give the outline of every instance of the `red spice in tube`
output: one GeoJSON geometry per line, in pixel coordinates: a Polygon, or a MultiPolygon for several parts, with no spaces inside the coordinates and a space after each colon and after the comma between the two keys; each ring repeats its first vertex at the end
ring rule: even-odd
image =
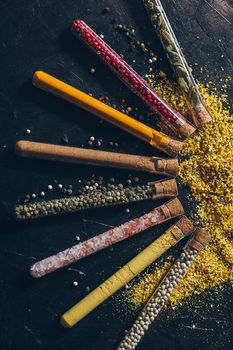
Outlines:
{"type": "Polygon", "coordinates": [[[103,60],[106,64],[117,76],[153,110],[176,134],[185,137],[190,136],[196,129],[186,121],[184,117],[167,105],[163,99],[157,94],[152,89],[143,78],[130,67],[122,58],[99,37],[86,23],[81,20],[74,20],[72,24],[72,32],[84,43],[103,60]]]}
{"type": "Polygon", "coordinates": [[[96,236],[67,249],[36,263],[31,267],[30,272],[33,277],[39,278],[60,268],[64,267],[88,256],[112,245],[123,240],[131,237],[145,230],[155,226],[180,215],[183,215],[184,211],[182,205],[179,200],[176,198],[156,208],[140,217],[131,220],[121,225],[96,236]]]}

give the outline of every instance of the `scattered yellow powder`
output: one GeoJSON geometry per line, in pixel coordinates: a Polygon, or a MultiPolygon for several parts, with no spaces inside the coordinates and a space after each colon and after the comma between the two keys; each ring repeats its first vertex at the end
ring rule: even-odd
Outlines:
{"type": "MultiPolygon", "coordinates": [[[[198,294],[207,289],[233,280],[233,245],[232,241],[233,233],[233,117],[230,113],[226,95],[217,95],[216,89],[199,85],[200,91],[213,118],[212,122],[205,125],[184,142],[184,146],[179,171],[180,178],[185,185],[189,185],[194,199],[199,203],[196,208],[196,221],[210,232],[213,236],[213,240],[207,249],[203,251],[190,268],[173,293],[170,298],[172,305],[176,305],[179,300],[189,297],[193,294],[198,294]]],[[[170,264],[168,261],[163,267],[157,269],[151,274],[146,274],[128,293],[129,300],[136,306],[143,304],[151,294],[170,264]]],[[[164,99],[169,104],[186,117],[190,115],[185,99],[179,92],[176,84],[164,80],[155,86],[155,80],[153,75],[149,75],[148,81],[164,99]]]]}
{"type": "Polygon", "coordinates": [[[131,303],[136,307],[140,306],[140,305],[145,303],[150,295],[153,293],[156,287],[160,282],[163,278],[171,265],[172,261],[171,257],[168,258],[168,259],[162,267],[156,269],[153,273],[149,274],[144,273],[141,278],[139,283],[132,286],[132,288],[128,289],[126,293],[127,296],[131,303]]]}

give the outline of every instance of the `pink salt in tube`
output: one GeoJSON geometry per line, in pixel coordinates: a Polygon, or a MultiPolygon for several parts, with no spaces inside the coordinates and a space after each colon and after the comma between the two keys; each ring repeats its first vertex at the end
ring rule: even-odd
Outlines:
{"type": "Polygon", "coordinates": [[[141,76],[137,73],[110,47],[83,21],[78,19],[73,21],[72,26],[72,32],[84,43],[104,61],[107,66],[135,93],[173,130],[176,134],[185,137],[189,136],[196,130],[191,124],[186,121],[184,117],[170,107],[166,103],[147,83],[141,76]]]}
{"type": "Polygon", "coordinates": [[[155,226],[177,216],[183,215],[184,211],[182,205],[179,200],[176,198],[154,209],[150,212],[138,218],[136,218],[117,227],[109,230],[74,246],[38,262],[31,266],[30,272],[33,277],[38,278],[75,262],[112,245],[123,240],[131,237],[147,229],[155,226]]]}

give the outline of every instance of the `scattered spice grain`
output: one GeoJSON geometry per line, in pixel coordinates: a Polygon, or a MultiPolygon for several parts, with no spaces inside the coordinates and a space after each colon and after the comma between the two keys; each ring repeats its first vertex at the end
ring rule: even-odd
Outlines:
{"type": "Polygon", "coordinates": [[[110,246],[135,235],[139,233],[169,220],[175,217],[183,215],[184,210],[178,198],[173,199],[145,214],[140,217],[135,218],[117,227],[115,227],[105,232],[65,250],[36,263],[30,269],[32,276],[36,278],[41,277],[58,269],[64,267],[110,246]]]}
{"type": "MultiPolygon", "coordinates": [[[[67,198],[68,197],[63,198],[24,204],[16,206],[15,211],[15,216],[17,220],[26,220],[49,216],[75,212],[87,209],[101,207],[124,204],[146,200],[152,200],[175,197],[179,194],[175,178],[170,180],[159,181],[147,183],[146,185],[140,185],[125,187],[121,184],[117,184],[107,183],[109,184],[98,186],[94,185],[92,186],[86,185],[78,191],[80,196],[74,196],[67,198]]],[[[70,196],[73,192],[69,185],[69,189],[65,191],[70,196]]],[[[53,189],[50,184],[47,189],[53,189]]],[[[34,193],[31,198],[37,198],[34,193]]],[[[126,213],[131,210],[126,209],[126,213]]]]}
{"type": "Polygon", "coordinates": [[[172,266],[162,281],[155,290],[155,291],[137,318],[130,330],[126,334],[117,349],[120,350],[131,350],[135,349],[149,327],[163,309],[167,305],[169,297],[173,291],[180,282],[187,272],[189,268],[193,263],[197,257],[205,248],[209,243],[211,239],[211,235],[206,231],[200,228],[196,228],[191,238],[185,246],[181,254],[172,266]]]}
{"type": "Polygon", "coordinates": [[[168,229],[164,233],[137,255],[117,271],[77,304],[74,306],[62,316],[62,324],[68,327],[72,326],[83,318],[111,296],[118,290],[124,286],[127,290],[129,286],[127,283],[148,266],[166,251],[173,246],[179,241],[192,232],[194,228],[193,224],[184,216],[168,229]]]}
{"type": "Polygon", "coordinates": [[[182,136],[185,138],[191,135],[196,130],[193,126],[185,120],[181,114],[177,112],[165,103],[160,96],[156,94],[141,76],[137,73],[122,59],[122,55],[119,55],[102,40],[84,21],[77,19],[72,22],[72,33],[76,36],[100,58],[132,91],[136,94],[160,117],[162,121],[178,135],[182,136]]]}
{"type": "Polygon", "coordinates": [[[174,33],[170,23],[160,0],[143,0],[152,23],[156,31],[160,38],[162,44],[169,59],[171,65],[176,75],[177,81],[181,91],[185,94],[188,101],[195,125],[199,127],[208,122],[211,121],[212,117],[207,110],[190,69],[187,63],[177,39],[174,33]]]}
{"type": "MultiPolygon", "coordinates": [[[[195,220],[212,233],[213,238],[209,246],[195,261],[185,276],[169,298],[173,307],[177,306],[181,300],[189,297],[194,294],[199,294],[207,289],[222,285],[227,282],[232,284],[233,278],[233,246],[232,242],[233,222],[233,165],[231,161],[233,157],[233,116],[230,112],[226,94],[218,94],[215,87],[210,83],[205,87],[199,83],[199,89],[207,107],[213,117],[213,121],[205,125],[184,142],[183,155],[179,169],[179,175],[183,183],[190,186],[193,197],[198,203],[196,209],[195,220]]],[[[161,267],[156,268],[154,273],[144,274],[140,281],[129,290],[127,297],[132,307],[140,307],[151,295],[152,289],[157,282],[157,276],[164,272],[170,263],[169,261],[161,267]]],[[[154,74],[148,74],[150,82],[168,103],[187,117],[190,112],[184,96],[179,91],[177,85],[167,80],[160,81],[155,87],[156,81],[154,74]]]]}

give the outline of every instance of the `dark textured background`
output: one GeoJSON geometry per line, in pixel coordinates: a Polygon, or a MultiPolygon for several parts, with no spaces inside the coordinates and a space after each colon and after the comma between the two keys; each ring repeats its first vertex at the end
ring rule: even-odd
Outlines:
{"type": "MultiPolygon", "coordinates": [[[[168,68],[162,51],[139,0],[113,0],[109,1],[77,0],[34,0],[1,1],[0,46],[1,61],[0,98],[1,124],[0,151],[1,166],[0,181],[1,215],[0,292],[1,309],[0,348],[5,350],[26,349],[54,349],[105,350],[115,349],[123,335],[124,330],[132,323],[136,313],[127,313],[115,298],[111,298],[71,330],[65,330],[58,324],[59,316],[73,304],[86,295],[85,288],[88,284],[92,289],[126,262],[162,232],[169,225],[163,225],[115,246],[113,251],[106,250],[73,265],[74,270],[64,269],[39,280],[29,278],[28,267],[35,261],[76,243],[75,235],[80,235],[82,240],[106,230],[108,225],[115,226],[150,209],[152,204],[140,204],[131,206],[131,213],[126,215],[125,208],[119,207],[24,223],[16,224],[12,216],[13,206],[28,193],[39,193],[50,183],[76,184],[78,179],[89,179],[93,174],[102,175],[107,179],[113,175],[123,181],[127,178],[127,172],[22,159],[15,157],[13,148],[15,141],[22,138],[60,144],[63,133],[67,134],[70,144],[77,146],[85,145],[89,136],[94,135],[103,139],[105,149],[111,149],[107,146],[109,141],[119,142],[119,151],[143,154],[158,154],[148,146],[105,123],[101,124],[97,118],[35,88],[31,83],[32,73],[38,69],[42,69],[97,97],[106,95],[119,106],[123,97],[127,99],[127,105],[142,107],[141,103],[85,48],[69,33],[69,26],[73,18],[82,18],[99,33],[103,33],[107,42],[120,53],[124,54],[129,63],[136,59],[133,65],[140,73],[146,73],[145,57],[136,51],[130,53],[128,41],[114,29],[111,20],[116,17],[117,23],[132,24],[139,40],[151,41],[155,50],[163,58],[158,67],[168,68]],[[102,15],[102,11],[106,6],[110,8],[109,14],[102,15]],[[72,287],[73,280],[79,281],[79,288],[72,287]],[[24,135],[27,128],[33,130],[29,136],[24,135]],[[90,74],[91,67],[95,67],[97,74],[90,74]],[[87,276],[81,276],[76,270],[82,270],[87,276]]],[[[189,62],[193,66],[195,75],[203,82],[213,80],[221,87],[223,78],[232,74],[233,42],[232,30],[233,16],[232,1],[178,0],[164,0],[163,2],[189,62]],[[200,74],[200,65],[205,69],[200,74]]],[[[230,291],[226,288],[222,293],[211,291],[193,299],[192,306],[185,302],[177,312],[167,312],[160,316],[137,349],[230,349],[229,341],[232,333],[230,291]],[[197,329],[191,329],[194,322],[197,329]]],[[[181,199],[187,208],[186,194],[188,189],[183,189],[181,199]]],[[[231,85],[228,92],[233,99],[231,85]]],[[[58,192],[54,191],[50,196],[57,196],[58,192]]],[[[149,178],[140,174],[144,181],[149,178]]]]}

